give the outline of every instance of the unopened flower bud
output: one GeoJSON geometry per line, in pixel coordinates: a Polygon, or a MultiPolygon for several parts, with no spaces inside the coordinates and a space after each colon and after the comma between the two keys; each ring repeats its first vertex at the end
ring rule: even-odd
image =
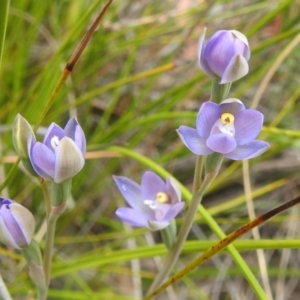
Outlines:
{"type": "Polygon", "coordinates": [[[0,197],[0,241],[6,245],[12,247],[16,249],[20,249],[29,245],[32,239],[34,232],[35,228],[35,224],[34,217],[28,209],[21,205],[11,200],[6,198],[0,197]]]}
{"type": "Polygon", "coordinates": [[[31,126],[27,121],[25,118],[24,118],[19,114],[17,114],[16,118],[15,118],[13,126],[12,135],[14,147],[23,164],[25,168],[30,174],[34,176],[38,176],[36,172],[34,170],[32,166],[29,158],[28,149],[28,141],[30,137],[34,137],[34,133],[31,126]]]}
{"type": "Polygon", "coordinates": [[[204,41],[205,31],[204,31],[199,40],[198,56],[201,68],[209,77],[220,79],[219,83],[222,84],[233,82],[241,78],[247,74],[249,70],[248,61],[250,57],[250,50],[247,38],[241,33],[235,30],[219,30],[206,42],[204,41]]]}
{"type": "Polygon", "coordinates": [[[30,135],[34,135],[31,125],[27,122],[28,121],[19,114],[16,115],[13,125],[13,129],[12,133],[13,141],[14,146],[17,153],[21,159],[28,159],[29,157],[27,147],[28,140],[30,136],[30,135]]]}

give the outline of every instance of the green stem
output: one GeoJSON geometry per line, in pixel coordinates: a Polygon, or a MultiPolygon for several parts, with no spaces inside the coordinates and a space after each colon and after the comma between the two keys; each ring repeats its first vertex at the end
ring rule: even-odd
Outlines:
{"type": "Polygon", "coordinates": [[[170,224],[169,226],[165,228],[160,231],[162,239],[164,243],[167,248],[167,249],[171,249],[174,244],[174,242],[176,238],[176,232],[177,234],[176,227],[176,223],[174,219],[170,222],[170,224]]]}
{"type": "Polygon", "coordinates": [[[46,181],[43,181],[41,184],[42,189],[43,191],[45,203],[46,209],[46,214],[48,220],[51,210],[51,202],[49,190],[48,186],[46,181]]]}
{"type": "Polygon", "coordinates": [[[220,80],[216,79],[214,79],[212,80],[211,93],[211,100],[216,102],[219,103],[223,100],[226,99],[229,93],[231,87],[231,83],[223,84],[219,84],[218,81],[220,80]]]}
{"type": "Polygon", "coordinates": [[[44,269],[47,288],[49,285],[50,281],[50,277],[52,260],[53,248],[55,232],[56,223],[58,218],[64,210],[67,202],[63,202],[60,206],[55,207],[53,206],[49,215],[49,217],[47,221],[47,231],[45,244],[44,259],[44,269]]]}
{"type": "Polygon", "coordinates": [[[207,173],[202,184],[200,188],[197,192],[193,194],[191,202],[189,208],[185,217],[176,241],[172,249],[168,252],[167,256],[164,261],[165,261],[164,265],[159,273],[156,277],[149,290],[148,293],[149,294],[157,288],[168,277],[170,273],[173,269],[178,259],[185,241],[193,224],[194,218],[197,212],[198,207],[206,190],[215,178],[217,176],[222,159],[218,168],[211,172],[207,173]]]}
{"type": "Polygon", "coordinates": [[[202,183],[203,169],[204,161],[205,157],[203,156],[197,156],[197,159],[194,174],[193,188],[192,193],[195,194],[199,189],[202,183]]]}
{"type": "Polygon", "coordinates": [[[46,300],[47,298],[47,291],[42,291],[38,290],[37,296],[37,300],[46,300]]]}
{"type": "Polygon", "coordinates": [[[44,267],[46,282],[48,288],[50,281],[50,276],[52,260],[53,247],[56,223],[58,216],[52,213],[52,210],[51,212],[48,219],[47,226],[47,231],[45,244],[44,259],[44,267]]]}

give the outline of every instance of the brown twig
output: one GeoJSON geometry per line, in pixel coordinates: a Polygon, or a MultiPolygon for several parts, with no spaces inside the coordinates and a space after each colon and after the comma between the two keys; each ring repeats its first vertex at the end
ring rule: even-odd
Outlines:
{"type": "Polygon", "coordinates": [[[168,287],[174,283],[179,280],[188,273],[203,263],[222,250],[231,243],[238,238],[248,232],[255,227],[260,225],[279,213],[300,203],[300,195],[294,199],[286,203],[281,205],[274,209],[258,217],[246,224],[236,230],[227,236],[219,242],[210,248],[197,258],[162,285],[153,292],[144,298],[144,300],[150,300],[168,287]]]}
{"type": "Polygon", "coordinates": [[[56,86],[51,94],[46,106],[41,114],[39,121],[36,124],[34,128],[35,132],[45,117],[53,103],[57,94],[61,87],[68,77],[72,71],[74,67],[91,38],[100,22],[105,13],[112,2],[114,0],[109,0],[97,17],[94,21],[91,26],[85,34],[82,39],[79,43],[67,64],[66,65],[60,77],[56,86]]]}

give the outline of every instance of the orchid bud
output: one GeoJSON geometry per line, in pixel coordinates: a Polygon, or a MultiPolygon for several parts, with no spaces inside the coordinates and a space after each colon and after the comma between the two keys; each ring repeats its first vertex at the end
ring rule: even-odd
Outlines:
{"type": "Polygon", "coordinates": [[[81,170],[84,165],[85,161],[84,157],[86,149],[86,143],[85,136],[81,127],[75,118],[72,118],[67,124],[65,128],[63,129],[54,123],[50,125],[45,135],[43,143],[37,142],[32,134],[30,138],[29,137],[28,149],[30,161],[36,173],[41,177],[45,179],[56,183],[60,183],[73,177],[81,170]]]}
{"type": "Polygon", "coordinates": [[[31,125],[27,122],[28,121],[24,118],[19,114],[18,113],[14,120],[13,129],[13,143],[16,151],[21,159],[28,159],[29,157],[27,149],[27,143],[30,136],[30,135],[34,135],[31,125]]]}
{"type": "Polygon", "coordinates": [[[24,118],[19,114],[17,114],[14,121],[12,134],[13,142],[15,149],[23,164],[25,168],[30,174],[34,176],[38,176],[34,170],[32,166],[29,158],[28,149],[28,141],[31,135],[32,136],[34,137],[34,133],[31,126],[27,121],[25,118],[24,118]]]}
{"type": "Polygon", "coordinates": [[[222,84],[233,82],[241,78],[247,74],[249,70],[248,61],[250,57],[250,50],[247,38],[241,33],[235,30],[219,30],[206,42],[204,41],[205,31],[204,31],[199,40],[198,57],[202,70],[210,77],[219,79],[219,83],[222,84]]]}
{"type": "Polygon", "coordinates": [[[35,225],[34,217],[28,209],[21,205],[11,200],[6,198],[0,197],[0,241],[6,245],[12,247],[16,249],[20,249],[29,245],[32,239],[34,233],[35,225]]]}

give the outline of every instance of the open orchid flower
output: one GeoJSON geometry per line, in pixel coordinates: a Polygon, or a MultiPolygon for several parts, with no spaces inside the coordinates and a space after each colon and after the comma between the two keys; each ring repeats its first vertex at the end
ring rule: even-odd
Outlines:
{"type": "Polygon", "coordinates": [[[139,185],[127,177],[113,176],[115,182],[119,190],[131,208],[126,207],[118,208],[116,214],[121,220],[130,224],[133,226],[142,227],[146,227],[152,230],[160,230],[168,226],[171,220],[175,218],[182,209],[184,204],[181,200],[181,193],[175,181],[171,178],[167,178],[165,182],[153,172],[148,171],[143,174],[141,185],[139,185]]]}
{"type": "Polygon", "coordinates": [[[214,152],[219,153],[232,160],[240,160],[253,158],[258,156],[267,150],[270,146],[267,142],[255,139],[260,132],[263,124],[263,114],[256,110],[250,109],[246,109],[242,102],[237,99],[232,98],[224,100],[220,105],[210,101],[203,103],[198,114],[196,125],[196,129],[185,126],[181,126],[177,131],[184,144],[196,155],[207,155],[214,152]]]}
{"type": "Polygon", "coordinates": [[[201,69],[209,76],[213,78],[220,78],[220,84],[223,84],[235,81],[241,78],[247,74],[249,70],[248,61],[250,57],[250,50],[247,39],[241,32],[234,30],[222,30],[218,31],[206,42],[204,41],[205,33],[205,29],[199,40],[198,57],[201,69]]]}
{"type": "Polygon", "coordinates": [[[84,133],[76,118],[72,118],[68,122],[64,129],[54,123],[50,125],[45,135],[43,143],[37,142],[34,135],[31,135],[28,142],[28,148],[29,158],[36,173],[41,177],[45,179],[56,183],[60,183],[75,176],[83,167],[85,162],[86,141],[84,133]]]}

